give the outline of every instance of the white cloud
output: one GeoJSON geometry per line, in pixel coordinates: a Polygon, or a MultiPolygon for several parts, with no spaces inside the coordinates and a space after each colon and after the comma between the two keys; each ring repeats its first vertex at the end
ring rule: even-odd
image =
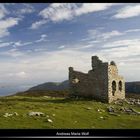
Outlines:
{"type": "Polygon", "coordinates": [[[39,13],[43,18],[47,18],[48,20],[48,18],[53,21],[55,22],[65,20],[69,20],[73,18],[74,16],[78,16],[80,15],[89,13],[99,11],[104,10],[108,8],[114,4],[109,3],[111,4],[105,3],[86,3],[78,5],[79,4],[69,3],[64,3],[62,4],[53,4],[49,6],[51,7],[46,8],[39,13]]]}
{"type": "Polygon", "coordinates": [[[116,15],[112,16],[115,18],[120,19],[130,18],[132,17],[139,16],[140,14],[140,4],[138,4],[134,6],[127,6],[119,10],[116,15]]]}
{"type": "Polygon", "coordinates": [[[26,14],[33,13],[35,11],[34,7],[29,4],[23,4],[23,8],[21,8],[18,12],[18,14],[26,14]]]}
{"type": "Polygon", "coordinates": [[[46,37],[47,39],[47,35],[46,34],[42,34],[40,38],[41,39],[36,40],[35,42],[37,43],[47,41],[46,37]]]}
{"type": "MultiPolygon", "coordinates": [[[[64,80],[68,78],[68,68],[69,66],[73,66],[76,68],[74,69],[81,70],[79,69],[86,71],[89,69],[87,67],[91,68],[90,67],[90,57],[89,53],[80,52],[76,51],[69,50],[65,50],[63,51],[43,52],[43,53],[35,55],[28,55],[28,57],[24,56],[19,57],[19,58],[14,61],[13,62],[14,59],[2,61],[1,59],[0,61],[1,69],[0,73],[1,77],[1,80],[3,80],[3,82],[10,83],[8,84],[12,83],[24,85],[25,82],[26,86],[28,84],[37,84],[48,81],[59,81],[64,80]],[[12,78],[9,78],[10,75],[6,75],[10,73],[11,73],[12,78]],[[22,78],[22,76],[25,77],[27,78],[22,78]]],[[[16,50],[14,51],[13,49],[13,52],[16,52],[16,50]]]]}
{"type": "Polygon", "coordinates": [[[33,42],[26,42],[16,41],[18,42],[13,42],[13,45],[11,46],[16,47],[25,46],[33,44],[33,42]]]}
{"type": "Polygon", "coordinates": [[[2,4],[0,4],[0,19],[4,18],[7,13],[8,15],[8,12],[4,5],[2,4]]]}
{"type": "Polygon", "coordinates": [[[22,71],[21,72],[13,73],[11,73],[7,74],[11,77],[23,78],[27,78],[27,76],[28,76],[26,72],[22,71]]]}
{"type": "Polygon", "coordinates": [[[18,57],[25,56],[25,54],[17,49],[13,48],[15,49],[11,49],[7,51],[1,52],[0,51],[0,55],[14,57],[18,57]]]}
{"type": "Polygon", "coordinates": [[[43,18],[48,19],[55,22],[64,20],[68,20],[72,18],[73,16],[73,12],[74,8],[78,7],[77,6],[76,4],[64,3],[62,4],[51,4],[51,5],[40,12],[39,15],[41,15],[43,18]]]}
{"type": "MultiPolygon", "coordinates": [[[[140,78],[139,75],[140,68],[138,66],[138,62],[132,62],[134,61],[138,59],[138,58],[132,60],[132,56],[137,54],[140,52],[139,47],[139,45],[135,46],[132,46],[128,48],[112,48],[105,50],[87,51],[75,50],[71,48],[54,51],[46,51],[35,54],[28,55],[28,57],[25,55],[21,55],[18,59],[4,60],[6,61],[0,60],[1,69],[0,73],[1,77],[1,80],[5,83],[20,85],[30,85],[34,85],[49,81],[62,81],[68,79],[68,67],[70,66],[74,67],[75,70],[80,71],[87,73],[91,68],[91,56],[94,55],[98,55],[100,59],[106,62],[113,60],[118,64],[120,74],[124,76],[125,76],[126,80],[137,80],[140,78]],[[135,73],[135,75],[131,77],[130,78],[130,73],[135,73]],[[129,58],[127,62],[126,64],[127,57],[128,58],[129,58]],[[11,76],[7,74],[11,73],[11,76]],[[8,77],[13,77],[11,78],[8,77]]],[[[19,51],[15,49],[16,50],[11,50],[11,53],[16,53],[19,51]]]]}
{"type": "Polygon", "coordinates": [[[104,38],[102,39],[106,39],[105,40],[113,37],[122,35],[124,34],[116,30],[112,30],[114,31],[104,33],[100,36],[104,38]]]}
{"type": "Polygon", "coordinates": [[[4,43],[0,43],[0,48],[5,47],[6,47],[12,44],[14,42],[2,42],[4,43]]]}
{"type": "Polygon", "coordinates": [[[6,36],[10,34],[8,30],[10,28],[18,24],[18,23],[20,19],[18,18],[13,18],[12,17],[2,20],[0,20],[0,37],[2,37],[6,36]]]}
{"type": "Polygon", "coordinates": [[[17,75],[17,76],[21,78],[26,78],[27,76],[27,74],[23,71],[15,74],[17,75]]]}
{"type": "Polygon", "coordinates": [[[61,49],[65,48],[65,45],[62,45],[57,48],[61,49]]]}
{"type": "Polygon", "coordinates": [[[14,26],[18,24],[19,18],[15,18],[9,17],[11,18],[8,18],[4,20],[0,20],[0,26],[1,24],[0,29],[4,29],[14,26]]]}
{"type": "Polygon", "coordinates": [[[128,29],[130,30],[126,30],[125,33],[138,32],[140,32],[140,29],[128,29]]]}
{"type": "MultiPolygon", "coordinates": [[[[115,39],[115,40],[118,40],[117,42],[115,42],[115,44],[114,44],[114,42],[113,42],[113,45],[112,42],[107,44],[104,44],[103,47],[113,47],[115,45],[115,46],[119,46],[120,43],[122,45],[123,42],[125,43],[124,45],[127,45],[129,43],[127,42],[128,40],[122,42],[122,41],[118,41],[121,40],[121,37],[128,36],[131,35],[132,33],[135,33],[135,32],[140,32],[140,29],[139,28],[136,28],[136,29],[135,28],[129,29],[124,31],[112,30],[112,31],[106,32],[104,31],[104,28],[90,29],[87,31],[87,36],[85,38],[81,39],[81,42],[88,43],[85,45],[85,48],[86,48],[86,45],[87,45],[88,48],[88,45],[89,45],[89,47],[95,46],[94,45],[97,45],[98,43],[102,43],[110,40],[110,39],[115,39]],[[118,40],[118,38],[120,39],[118,40]],[[117,43],[117,44],[116,43],[117,43]],[[115,44],[116,44],[116,45],[115,44]]],[[[137,39],[133,41],[137,41],[137,39]]],[[[82,48],[84,48],[83,46],[82,48]]]]}
{"type": "Polygon", "coordinates": [[[120,40],[107,43],[104,45],[103,46],[104,48],[108,48],[120,46],[131,46],[129,45],[133,46],[140,45],[140,39],[123,39],[125,40],[120,40]]]}
{"type": "Polygon", "coordinates": [[[45,19],[38,21],[37,21],[32,24],[30,28],[31,29],[36,29],[43,25],[47,23],[47,20],[43,20],[45,19]]]}
{"type": "Polygon", "coordinates": [[[126,34],[125,33],[117,31],[118,30],[113,30],[109,32],[104,32],[100,30],[96,30],[95,29],[91,30],[88,30],[88,37],[83,40],[91,40],[92,42],[90,43],[97,43],[108,40],[108,39],[119,36],[126,34]]]}
{"type": "Polygon", "coordinates": [[[75,12],[75,15],[78,15],[76,16],[89,13],[94,12],[105,10],[112,6],[114,4],[110,3],[84,3],[81,7],[77,8],[74,12],[75,12]]]}
{"type": "MultiPolygon", "coordinates": [[[[140,58],[140,39],[130,39],[126,40],[120,40],[107,43],[101,47],[105,49],[99,50],[99,51],[101,54],[105,56],[106,55],[109,59],[113,59],[118,62],[120,63],[123,62],[123,64],[126,60],[129,65],[133,65],[134,62],[136,63],[134,65],[138,65],[135,67],[139,67],[138,63],[140,58]],[[133,63],[132,61],[133,58],[133,63]]],[[[128,74],[127,77],[129,77],[128,74]]]]}
{"type": "Polygon", "coordinates": [[[5,37],[3,36],[8,36],[10,34],[8,30],[6,29],[0,29],[0,38],[5,37]]]}
{"type": "Polygon", "coordinates": [[[31,29],[36,29],[42,25],[47,23],[49,21],[56,22],[60,22],[64,20],[70,20],[77,16],[79,16],[83,14],[86,14],[99,11],[105,10],[112,6],[113,5],[115,4],[107,3],[86,3],[82,4],[82,3],[77,4],[73,3],[53,3],[55,4],[50,4],[50,6],[46,8],[41,11],[40,11],[39,15],[42,16],[43,19],[32,24],[31,29]]]}

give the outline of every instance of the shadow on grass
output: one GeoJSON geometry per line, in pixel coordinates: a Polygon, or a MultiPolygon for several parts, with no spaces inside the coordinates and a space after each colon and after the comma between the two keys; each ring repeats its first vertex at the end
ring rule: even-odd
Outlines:
{"type": "Polygon", "coordinates": [[[5,102],[12,101],[21,102],[19,101],[26,102],[41,102],[39,103],[43,102],[47,102],[46,103],[48,102],[53,103],[66,103],[70,102],[85,101],[96,101],[92,99],[86,99],[82,98],[82,99],[68,98],[63,98],[59,99],[61,98],[49,99],[42,99],[28,98],[24,97],[26,98],[22,97],[24,98],[19,99],[21,98],[17,99],[18,98],[6,98],[0,99],[0,102],[5,102]]]}

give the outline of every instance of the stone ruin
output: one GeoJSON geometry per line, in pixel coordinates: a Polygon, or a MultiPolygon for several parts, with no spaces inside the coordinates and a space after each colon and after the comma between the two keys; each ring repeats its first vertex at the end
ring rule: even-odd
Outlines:
{"type": "Polygon", "coordinates": [[[119,75],[118,74],[118,70],[116,65],[114,61],[111,61],[109,65],[108,62],[103,62],[96,56],[92,56],[92,70],[89,70],[88,73],[84,73],[77,71],[74,70],[73,67],[69,67],[69,72],[70,96],[75,97],[86,97],[95,99],[101,101],[110,103],[115,100],[120,99],[125,99],[125,82],[123,77],[119,75]]]}

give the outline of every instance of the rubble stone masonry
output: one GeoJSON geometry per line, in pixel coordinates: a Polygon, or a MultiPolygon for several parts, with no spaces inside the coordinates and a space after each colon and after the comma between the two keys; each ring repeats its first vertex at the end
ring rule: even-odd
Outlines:
{"type": "Polygon", "coordinates": [[[111,61],[109,65],[108,62],[103,62],[96,56],[92,56],[92,70],[89,70],[88,73],[84,73],[77,71],[74,70],[73,67],[69,67],[69,81],[70,87],[69,92],[70,90],[70,96],[86,97],[90,97],[101,101],[110,103],[115,100],[120,99],[124,99],[125,97],[125,82],[123,77],[119,75],[118,74],[118,70],[116,65],[114,61],[111,61]]]}

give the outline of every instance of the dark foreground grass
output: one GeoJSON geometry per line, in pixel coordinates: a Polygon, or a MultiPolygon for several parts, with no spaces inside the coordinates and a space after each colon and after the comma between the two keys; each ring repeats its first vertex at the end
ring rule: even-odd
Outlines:
{"type": "MultiPolygon", "coordinates": [[[[46,97],[47,96],[39,97],[32,97],[16,96],[12,96],[10,97],[1,97],[0,100],[0,128],[10,128],[14,129],[19,128],[27,128],[31,129],[38,128],[47,129],[47,128],[51,129],[55,128],[57,129],[66,128],[71,128],[73,129],[78,128],[82,129],[87,128],[97,128],[95,129],[106,128],[104,129],[111,128],[113,129],[118,128],[123,129],[136,128],[140,128],[140,115],[131,114],[131,115],[122,112],[118,112],[116,116],[109,114],[106,107],[113,106],[119,110],[122,106],[113,104],[107,104],[99,102],[92,100],[78,100],[70,99],[46,97]],[[28,116],[28,112],[32,112],[31,111],[37,112],[41,112],[45,113],[45,116],[33,116],[35,117],[28,116]],[[16,116],[4,117],[3,115],[6,113],[14,113],[12,112],[16,112],[20,115],[16,116]],[[48,119],[51,119],[53,121],[52,123],[48,122],[48,119]]],[[[140,112],[140,108],[139,106],[124,104],[122,105],[133,108],[140,112]]]]}

